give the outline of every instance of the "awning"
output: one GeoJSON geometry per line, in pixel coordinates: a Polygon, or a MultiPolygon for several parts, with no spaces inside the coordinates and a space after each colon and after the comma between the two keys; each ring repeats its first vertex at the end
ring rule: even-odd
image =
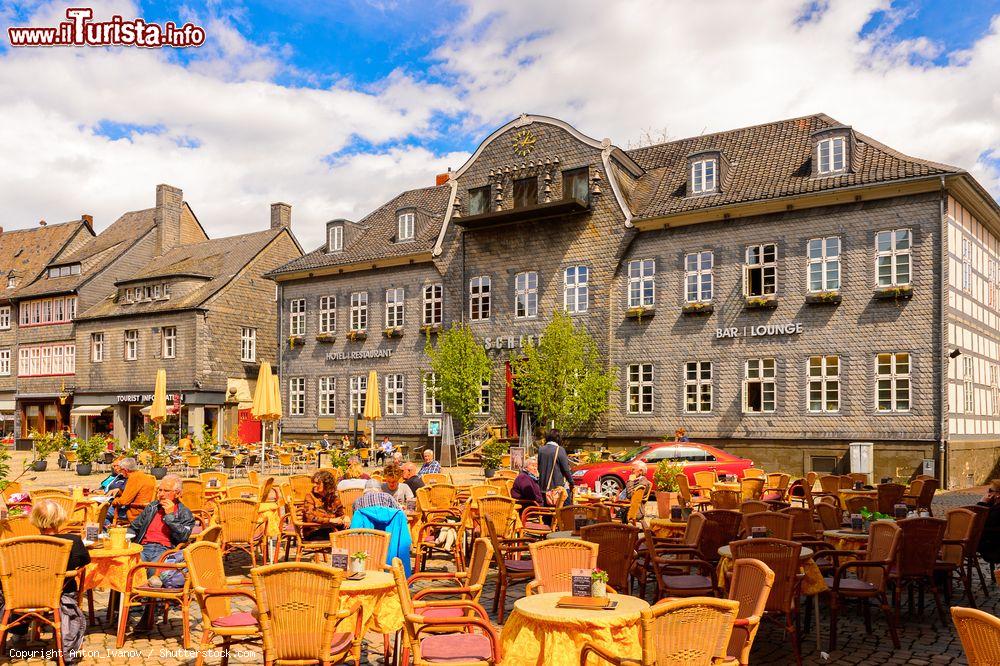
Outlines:
{"type": "Polygon", "coordinates": [[[70,414],[72,416],[98,416],[103,412],[111,409],[111,405],[87,405],[85,406],[79,406],[71,409],[70,414]]]}
{"type": "Polygon", "coordinates": [[[17,408],[14,400],[0,400],[0,411],[13,411],[17,408]]]}
{"type": "MultiPolygon", "coordinates": [[[[172,403],[168,403],[167,410],[167,415],[174,416],[172,415],[177,415],[178,411],[174,407],[172,403]]],[[[148,405],[140,409],[140,413],[148,417],[151,409],[151,405],[148,405]]]]}

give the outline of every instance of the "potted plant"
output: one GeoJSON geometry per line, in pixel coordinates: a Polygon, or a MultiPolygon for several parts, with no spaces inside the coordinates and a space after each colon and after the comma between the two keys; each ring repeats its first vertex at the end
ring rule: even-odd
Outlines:
{"type": "Polygon", "coordinates": [[[326,343],[330,343],[335,341],[335,334],[331,332],[324,332],[316,335],[315,338],[318,342],[326,343]]]}
{"type": "Polygon", "coordinates": [[[91,475],[93,463],[104,450],[106,445],[103,436],[99,435],[94,435],[87,439],[78,439],[76,445],[77,464],[76,469],[77,474],[81,476],[91,475]]]}
{"type": "Polygon", "coordinates": [[[33,439],[33,458],[32,465],[33,471],[39,472],[47,470],[47,457],[53,453],[62,449],[63,445],[63,439],[60,434],[52,433],[47,433],[43,435],[35,430],[32,430],[29,434],[29,438],[33,439]]]}
{"type": "Polygon", "coordinates": [[[912,298],[913,294],[913,289],[912,285],[900,285],[898,286],[893,286],[881,287],[875,291],[874,296],[875,300],[908,300],[912,298]]]}
{"type": "Polygon", "coordinates": [[[390,327],[383,330],[383,336],[388,339],[393,338],[401,338],[403,335],[403,327],[390,327]]]}
{"type": "Polygon", "coordinates": [[[367,339],[367,334],[366,330],[350,330],[346,336],[348,340],[354,342],[363,341],[367,339]]]}
{"type": "Polygon", "coordinates": [[[683,466],[668,460],[662,460],[657,464],[654,474],[653,482],[656,493],[657,510],[660,518],[670,518],[671,512],[671,506],[677,504],[678,485],[676,479],[677,475],[683,473],[683,466]]]}
{"type": "Polygon", "coordinates": [[[195,441],[195,453],[199,456],[200,472],[210,472],[215,470],[216,463],[215,456],[218,448],[218,444],[210,426],[203,426],[201,436],[195,441]]]}
{"type": "Polygon", "coordinates": [[[771,295],[757,296],[748,296],[745,301],[746,309],[776,309],[778,304],[776,295],[770,294],[771,295]]]}
{"type": "Polygon", "coordinates": [[[481,452],[481,460],[485,477],[490,478],[494,476],[496,470],[500,468],[503,456],[507,453],[508,449],[507,444],[491,436],[482,447],[481,452]]]}
{"type": "Polygon", "coordinates": [[[591,590],[591,596],[598,598],[607,598],[607,584],[609,577],[607,572],[596,567],[591,574],[591,581],[592,585],[591,590]]]}
{"type": "Polygon", "coordinates": [[[842,299],[841,291],[837,290],[824,290],[807,294],[805,303],[821,305],[835,305],[841,303],[842,299]]]}
{"type": "Polygon", "coordinates": [[[290,349],[294,349],[297,345],[301,346],[304,340],[304,336],[300,335],[291,335],[288,339],[290,349]]]}
{"type": "Polygon", "coordinates": [[[150,473],[155,479],[160,480],[166,475],[168,466],[170,462],[170,456],[160,447],[156,447],[151,450],[150,473]]]}
{"type": "Polygon", "coordinates": [[[365,551],[358,551],[351,555],[350,569],[351,573],[361,573],[365,571],[365,564],[369,554],[365,551]]]}
{"type": "Polygon", "coordinates": [[[427,336],[434,335],[438,334],[442,329],[442,324],[425,324],[420,327],[420,331],[423,335],[427,336]]]}
{"type": "Polygon", "coordinates": [[[682,307],[682,314],[691,315],[706,315],[711,314],[714,310],[713,303],[710,301],[695,301],[685,303],[682,307]]]}

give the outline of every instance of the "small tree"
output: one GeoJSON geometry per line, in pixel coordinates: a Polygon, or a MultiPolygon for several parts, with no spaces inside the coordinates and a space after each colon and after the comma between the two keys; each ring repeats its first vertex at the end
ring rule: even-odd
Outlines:
{"type": "Polygon", "coordinates": [[[195,440],[195,450],[200,459],[201,469],[213,469],[215,466],[215,458],[218,448],[218,442],[216,439],[211,426],[207,425],[203,425],[200,436],[195,440]]]}
{"type": "Polygon", "coordinates": [[[511,360],[519,399],[546,425],[552,423],[560,430],[573,431],[592,422],[608,409],[608,396],[613,386],[613,378],[607,370],[593,339],[583,327],[576,326],[568,314],[556,310],[552,320],[544,331],[537,347],[525,347],[523,357],[511,360]]]}
{"type": "Polygon", "coordinates": [[[439,334],[436,347],[428,340],[425,351],[430,359],[430,369],[436,376],[436,392],[444,410],[451,414],[456,428],[460,431],[467,427],[478,410],[483,382],[490,377],[491,364],[482,346],[478,343],[467,325],[457,322],[449,329],[439,334]]]}

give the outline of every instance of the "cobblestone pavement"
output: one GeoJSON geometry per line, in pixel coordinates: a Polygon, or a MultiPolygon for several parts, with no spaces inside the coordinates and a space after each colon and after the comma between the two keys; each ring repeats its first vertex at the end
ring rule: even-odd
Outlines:
{"type": "MultiPolygon", "coordinates": [[[[872,613],[873,633],[866,635],[861,613],[849,607],[841,614],[838,633],[839,649],[827,655],[816,648],[815,629],[802,633],[803,663],[811,665],[833,664],[881,666],[887,664],[966,664],[961,647],[950,620],[943,625],[937,618],[931,597],[922,616],[915,611],[908,612],[904,597],[900,631],[901,650],[893,650],[884,618],[876,608],[872,613]]],[[[194,664],[194,651],[184,651],[180,643],[181,625],[179,613],[172,610],[167,621],[158,623],[152,632],[129,632],[122,650],[115,649],[114,629],[101,623],[107,600],[107,593],[97,591],[95,598],[99,625],[91,628],[86,638],[84,664],[131,664],[166,665],[194,664]]],[[[790,643],[779,626],[765,622],[758,634],[751,660],[752,664],[794,664],[790,643]]],[[[40,641],[18,645],[8,640],[6,656],[15,664],[46,664],[45,651],[55,649],[50,633],[43,633],[40,641]]],[[[983,488],[940,493],[934,503],[935,514],[942,515],[947,509],[976,502],[983,495],[983,488]]],[[[974,589],[978,607],[995,614],[1000,610],[1000,594],[992,583],[989,571],[984,569],[991,587],[984,590],[976,580],[974,589]]],[[[369,634],[363,664],[382,665],[382,637],[369,634]]],[[[230,663],[263,663],[260,648],[251,646],[230,653],[230,663]]],[[[75,478],[63,472],[45,472],[29,486],[68,484],[75,478]],[[65,479],[55,477],[65,474],[65,479]]],[[[226,564],[230,574],[246,573],[249,562],[234,554],[226,564]]],[[[827,650],[829,616],[825,600],[821,604],[822,650],[827,650]]],[[[192,637],[195,642],[200,635],[200,615],[196,604],[192,604],[192,637]]],[[[482,599],[488,610],[493,600],[494,578],[492,573],[482,599]]],[[[516,585],[508,596],[507,615],[523,588],[516,585]]],[[[956,584],[954,597],[957,603],[963,603],[960,583],[956,584]]],[[[206,664],[220,664],[220,657],[216,654],[206,658],[206,664]]],[[[459,475],[475,474],[475,471],[460,470],[459,475]]],[[[445,564],[432,562],[431,568],[445,564]]]]}

